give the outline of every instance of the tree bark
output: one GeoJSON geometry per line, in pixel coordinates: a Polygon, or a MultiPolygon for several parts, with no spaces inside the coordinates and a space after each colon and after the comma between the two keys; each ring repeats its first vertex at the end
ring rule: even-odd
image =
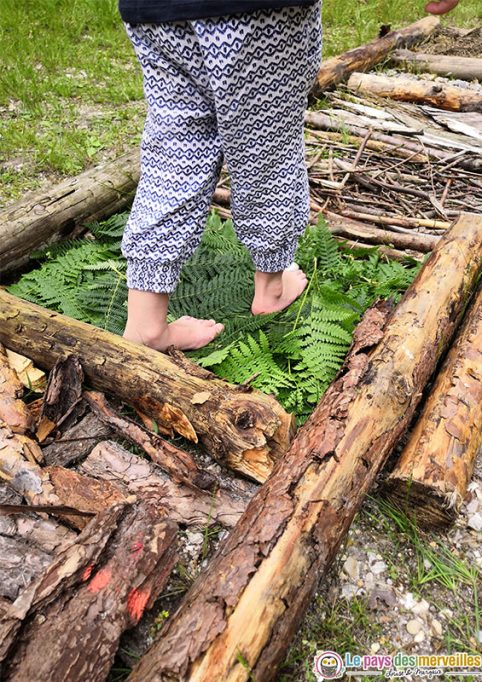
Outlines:
{"type": "Polygon", "coordinates": [[[150,458],[172,477],[175,482],[181,482],[204,489],[214,488],[216,482],[215,477],[207,472],[203,472],[198,466],[190,454],[172,445],[155,434],[149,432],[138,424],[116,413],[106,399],[104,394],[94,391],[85,391],[84,395],[91,408],[98,417],[128,440],[142,448],[150,458]]]}
{"type": "Polygon", "coordinates": [[[454,76],[461,79],[470,81],[474,80],[482,80],[482,59],[476,58],[461,57],[449,55],[437,55],[414,52],[406,49],[395,50],[390,59],[395,63],[404,65],[409,64],[425,71],[444,76],[454,76]]]}
{"type": "Polygon", "coordinates": [[[86,457],[98,442],[106,439],[112,436],[113,430],[90,411],[76,424],[67,430],[57,439],[42,448],[42,451],[46,464],[60,466],[70,466],[76,464],[86,457]]]}
{"type": "Polygon", "coordinates": [[[200,490],[193,486],[175,483],[155,465],[129,452],[113,441],[107,441],[98,444],[79,468],[80,473],[104,483],[114,485],[126,496],[133,495],[140,499],[151,502],[165,515],[177,522],[191,526],[196,525],[203,526],[217,523],[227,527],[234,526],[244,511],[249,501],[248,494],[242,489],[235,493],[224,490],[211,492],[200,490]]]}
{"type": "Polygon", "coordinates": [[[421,41],[430,35],[438,26],[441,21],[437,18],[433,16],[421,19],[403,29],[392,31],[383,36],[369,43],[350,50],[338,56],[328,59],[322,64],[317,77],[317,83],[312,94],[317,95],[328,88],[346,79],[352,72],[367,70],[384,59],[394,48],[409,47],[421,41]]]}
{"type": "Polygon", "coordinates": [[[401,101],[405,101],[423,104],[431,104],[445,110],[454,111],[482,111],[482,98],[477,91],[428,80],[414,79],[398,76],[392,77],[381,74],[373,74],[353,73],[348,80],[347,87],[354,92],[360,92],[401,101]]]}
{"type": "Polygon", "coordinates": [[[8,275],[29,262],[32,251],[66,237],[77,224],[92,222],[111,215],[124,209],[130,201],[137,185],[139,177],[139,154],[136,150],[105,164],[86,171],[74,178],[69,178],[47,192],[31,193],[18,202],[0,211],[0,281],[8,275]]]}
{"type": "Polygon", "coordinates": [[[100,682],[106,679],[114,658],[122,632],[137,623],[146,608],[150,608],[167,582],[175,561],[176,524],[159,517],[156,511],[143,505],[131,507],[120,505],[93,520],[72,545],[60,553],[43,576],[30,586],[8,611],[3,622],[4,643],[2,680],[35,680],[41,682],[56,680],[86,680],[100,682]]]}
{"type": "Polygon", "coordinates": [[[21,398],[24,392],[24,386],[18,377],[17,374],[10,366],[6,351],[0,342],[0,422],[3,421],[11,428],[14,433],[24,434],[34,428],[33,417],[24,401],[21,398]]]}
{"type": "Polygon", "coordinates": [[[465,215],[441,240],[387,322],[384,304],[367,311],[356,331],[347,362],[267,482],[259,489],[236,527],[200,579],[193,586],[178,611],[160,633],[160,637],[134,669],[129,682],[157,680],[224,681],[258,679],[264,682],[274,679],[278,665],[309,604],[321,576],[325,573],[363,500],[392,447],[408,425],[426,383],[444,347],[449,342],[480,268],[482,247],[482,216],[465,215]]]}
{"type": "Polygon", "coordinates": [[[274,398],[247,387],[233,386],[191,362],[182,353],[176,352],[170,356],[129,341],[119,336],[20,299],[0,289],[0,341],[18,352],[26,352],[41,368],[50,369],[61,358],[73,353],[79,357],[86,377],[92,387],[115,395],[156,419],[165,404],[174,406],[192,426],[190,438],[196,442],[198,438],[214,458],[220,462],[258,481],[264,481],[270,473],[275,461],[287,450],[292,433],[293,417],[285,412],[274,398]]]}
{"type": "Polygon", "coordinates": [[[415,517],[419,525],[444,526],[455,520],[466,493],[473,471],[477,453],[482,443],[482,287],[466,313],[464,323],[436,379],[422,411],[398,462],[386,481],[387,491],[391,499],[408,514],[415,517]]]}

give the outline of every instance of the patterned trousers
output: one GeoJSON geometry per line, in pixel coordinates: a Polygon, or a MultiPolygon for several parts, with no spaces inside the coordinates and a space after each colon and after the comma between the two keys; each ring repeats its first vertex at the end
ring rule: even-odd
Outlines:
{"type": "Polygon", "coordinates": [[[309,196],[304,144],[303,123],[308,93],[314,82],[321,60],[321,0],[312,5],[265,10],[200,20],[125,26],[142,68],[148,110],[141,145],[141,177],[122,240],[122,253],[127,260],[127,283],[129,288],[166,293],[174,291],[182,266],[199,244],[223,161],[227,166],[231,181],[231,205],[234,225],[239,239],[249,250],[257,270],[265,272],[280,272],[292,263],[298,239],[305,228],[309,217],[309,196]]]}

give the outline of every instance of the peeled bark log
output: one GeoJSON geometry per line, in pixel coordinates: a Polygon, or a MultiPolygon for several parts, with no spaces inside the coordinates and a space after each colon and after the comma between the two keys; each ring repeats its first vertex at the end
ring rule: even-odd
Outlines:
{"type": "Polygon", "coordinates": [[[321,576],[325,573],[365,496],[395,443],[408,425],[428,379],[445,345],[449,342],[481,266],[482,240],[482,216],[465,215],[441,240],[385,325],[384,303],[366,312],[357,329],[347,362],[271,476],[252,499],[247,510],[203,575],[195,582],[178,611],[160,632],[160,637],[134,669],[129,682],[160,680],[221,680],[229,682],[254,678],[265,682],[274,679],[278,665],[309,604],[321,576]]]}
{"type": "Polygon", "coordinates": [[[482,80],[482,59],[463,57],[448,55],[438,55],[415,52],[405,49],[401,49],[395,51],[391,56],[391,61],[397,64],[412,65],[419,69],[443,76],[453,76],[465,80],[482,80]]]}
{"type": "Polygon", "coordinates": [[[27,589],[19,600],[12,605],[5,617],[3,629],[5,635],[2,680],[35,680],[39,682],[50,682],[54,680],[86,680],[100,682],[106,679],[117,649],[122,632],[137,623],[146,608],[150,608],[167,582],[175,561],[175,548],[176,524],[159,518],[155,511],[143,505],[137,505],[131,508],[111,509],[103,518],[95,519],[69,548],[61,552],[45,574],[27,589]],[[100,547],[92,552],[93,542],[100,547]]]}
{"type": "Polygon", "coordinates": [[[438,27],[440,20],[433,16],[428,16],[410,25],[403,29],[392,31],[383,36],[369,43],[350,50],[340,55],[324,61],[318,73],[317,84],[314,89],[314,94],[316,95],[347,78],[353,71],[367,70],[384,59],[394,48],[409,47],[421,41],[427,37],[438,27]]]}
{"type": "Polygon", "coordinates": [[[172,445],[155,434],[149,432],[138,424],[116,413],[108,403],[103,393],[92,391],[86,391],[84,395],[90,406],[97,416],[115,429],[123,436],[143,449],[149,457],[165,471],[170,474],[173,480],[177,482],[183,482],[204,489],[212,488],[215,483],[215,478],[207,472],[201,471],[190,454],[172,445]]]}
{"type": "Polygon", "coordinates": [[[444,526],[455,520],[466,493],[473,471],[477,453],[482,443],[482,288],[467,312],[464,323],[435,381],[428,398],[398,462],[386,481],[387,491],[391,499],[408,514],[415,517],[419,525],[444,526]]]}
{"type": "Polygon", "coordinates": [[[0,211],[0,280],[28,262],[32,251],[66,237],[77,224],[91,222],[114,214],[124,209],[129,203],[136,188],[139,177],[138,150],[86,171],[74,178],[69,178],[50,190],[27,194],[21,201],[0,211]]]}
{"type": "Polygon", "coordinates": [[[392,77],[381,74],[373,74],[353,73],[348,80],[347,87],[354,92],[360,92],[401,101],[412,102],[422,104],[431,104],[445,110],[454,111],[482,111],[482,98],[477,91],[428,80],[404,78],[400,76],[392,77]]]}
{"type": "Polygon", "coordinates": [[[248,496],[242,489],[236,494],[223,490],[211,493],[187,485],[174,483],[160,468],[126,450],[113,441],[106,441],[98,444],[79,468],[79,472],[90,478],[115,486],[126,496],[131,495],[154,504],[161,512],[179,523],[202,526],[217,523],[227,527],[234,526],[244,511],[248,503],[248,496]]]}
{"type": "Polygon", "coordinates": [[[191,362],[181,353],[170,356],[129,341],[119,336],[20,299],[0,289],[0,342],[19,352],[26,352],[41,368],[50,369],[61,358],[73,353],[79,357],[86,377],[92,387],[109,392],[155,418],[166,404],[172,405],[185,416],[192,426],[192,439],[199,440],[218,461],[258,481],[264,481],[270,473],[274,463],[288,448],[293,426],[293,417],[285,412],[274,398],[247,387],[233,386],[191,362]]]}

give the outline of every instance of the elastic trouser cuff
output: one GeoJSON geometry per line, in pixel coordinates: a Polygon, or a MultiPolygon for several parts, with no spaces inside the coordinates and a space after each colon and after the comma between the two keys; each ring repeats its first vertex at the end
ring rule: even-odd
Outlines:
{"type": "Polygon", "coordinates": [[[293,262],[297,246],[297,240],[293,240],[293,242],[288,243],[278,250],[251,250],[251,254],[256,270],[269,273],[280,272],[290,266],[293,262]]]}
{"type": "Polygon", "coordinates": [[[181,263],[177,262],[165,263],[142,259],[127,258],[127,284],[128,288],[157,293],[172,293],[176,287],[180,275],[181,267],[181,263]]]}

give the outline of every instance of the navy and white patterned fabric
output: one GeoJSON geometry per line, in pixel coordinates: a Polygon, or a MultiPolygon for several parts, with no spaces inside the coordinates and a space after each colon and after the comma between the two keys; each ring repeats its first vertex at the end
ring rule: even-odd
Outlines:
{"type": "Polygon", "coordinates": [[[223,161],[227,164],[231,180],[233,222],[239,239],[249,250],[257,269],[264,272],[282,271],[292,262],[298,238],[305,228],[309,214],[309,190],[304,154],[303,122],[308,93],[315,79],[321,61],[321,0],[312,5],[229,15],[220,18],[152,24],[124,24],[142,67],[148,110],[141,146],[141,176],[130,216],[122,237],[122,252],[127,261],[127,283],[129,288],[166,293],[174,291],[182,266],[199,244],[223,161]]]}

